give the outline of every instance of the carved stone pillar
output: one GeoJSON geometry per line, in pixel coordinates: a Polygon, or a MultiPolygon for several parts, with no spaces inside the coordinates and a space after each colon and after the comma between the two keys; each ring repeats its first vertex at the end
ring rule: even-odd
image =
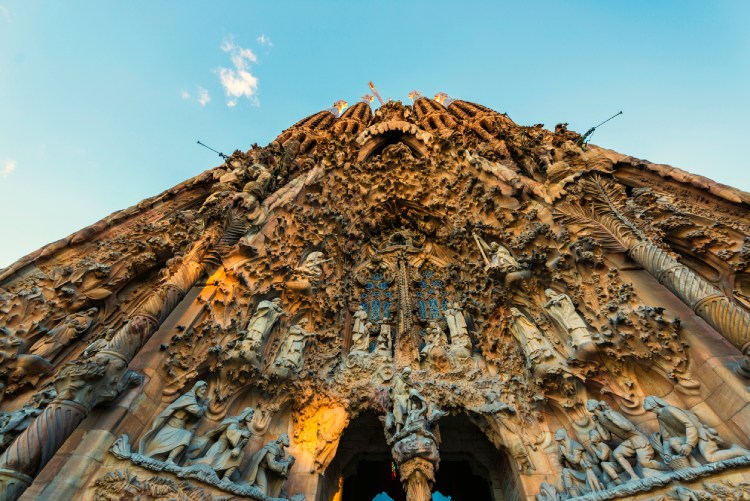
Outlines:
{"type": "Polygon", "coordinates": [[[0,499],[17,499],[31,484],[34,477],[62,445],[88,414],[89,410],[85,406],[70,400],[55,400],[49,404],[43,412],[9,447],[0,458],[2,465],[0,469],[0,499]]]}
{"type": "Polygon", "coordinates": [[[435,478],[435,468],[432,462],[426,460],[418,457],[415,457],[403,463],[399,467],[400,476],[407,496],[407,501],[430,501],[432,497],[432,488],[435,478]]]}
{"type": "Polygon", "coordinates": [[[55,382],[58,396],[32,424],[18,436],[0,458],[0,497],[5,500],[17,500],[30,485],[34,478],[96,405],[102,402],[114,399],[127,383],[124,377],[128,364],[143,345],[158,328],[205,270],[202,261],[208,241],[207,237],[200,242],[186,258],[181,268],[163,285],[148,298],[138,312],[108,342],[98,341],[91,344],[81,358],[66,365],[56,377],[55,382]]]}

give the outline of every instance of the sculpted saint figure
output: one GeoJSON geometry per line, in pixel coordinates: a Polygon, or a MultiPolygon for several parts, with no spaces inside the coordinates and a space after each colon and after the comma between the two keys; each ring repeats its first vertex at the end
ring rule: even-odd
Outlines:
{"type": "Polygon", "coordinates": [[[475,239],[485,260],[485,271],[496,270],[506,274],[520,270],[521,266],[518,262],[512,255],[508,249],[496,242],[493,242],[489,245],[482,239],[478,235],[474,234],[475,239]],[[488,253],[491,258],[486,257],[488,253]]]}
{"type": "Polygon", "coordinates": [[[562,478],[564,487],[570,497],[576,497],[586,492],[599,491],[605,490],[598,478],[583,446],[575,440],[571,439],[565,429],[560,428],[555,433],[555,439],[558,444],[558,458],[563,468],[562,478]]]}
{"type": "Polygon", "coordinates": [[[324,259],[324,253],[317,251],[310,253],[305,259],[304,261],[296,270],[299,274],[311,280],[319,279],[322,273],[321,263],[322,264],[328,261],[324,259]]]}
{"type": "Polygon", "coordinates": [[[397,434],[406,421],[408,410],[409,390],[408,381],[411,369],[406,367],[394,377],[394,382],[391,388],[391,398],[393,405],[393,415],[397,434]]]}
{"type": "Polygon", "coordinates": [[[520,345],[526,357],[527,367],[537,375],[562,373],[566,369],[564,361],[560,359],[557,353],[535,324],[530,321],[521,311],[514,307],[510,307],[511,321],[509,326],[511,332],[520,345]]]}
{"type": "Polygon", "coordinates": [[[697,449],[707,462],[713,462],[725,460],[750,454],[748,450],[733,444],[729,449],[720,450],[719,446],[722,442],[716,431],[702,423],[694,413],[669,404],[664,400],[655,396],[647,396],[644,401],[643,408],[656,414],[659,425],[660,434],[664,444],[663,451],[671,450],[675,454],[688,457],[697,449]]]}
{"type": "Polygon", "coordinates": [[[59,324],[50,330],[30,348],[29,353],[50,360],[61,350],[88,330],[92,324],[98,309],[94,307],[82,312],[77,312],[69,315],[59,324]]]}
{"type": "Polygon", "coordinates": [[[448,356],[449,347],[446,335],[445,333],[436,322],[431,322],[427,330],[427,335],[425,340],[425,344],[420,351],[420,360],[426,360],[430,363],[437,366],[442,366],[446,364],[448,356]]]}
{"type": "Polygon", "coordinates": [[[579,356],[584,353],[591,354],[595,352],[595,348],[592,341],[591,334],[586,323],[577,312],[573,303],[569,296],[563,293],[557,294],[551,289],[545,289],[545,295],[549,299],[544,306],[558,325],[564,329],[570,337],[570,344],[579,356]]]}
{"type": "Polygon", "coordinates": [[[304,328],[308,322],[307,318],[303,318],[289,329],[287,335],[276,359],[275,365],[288,368],[296,371],[300,369],[302,365],[303,355],[306,341],[310,334],[304,328]]]}
{"type": "Polygon", "coordinates": [[[275,298],[271,301],[265,300],[260,302],[257,307],[255,313],[248,323],[247,332],[245,339],[255,348],[259,347],[280,317],[286,314],[282,308],[280,298],[275,298]]]}
{"type": "Polygon", "coordinates": [[[452,302],[444,312],[445,317],[451,338],[451,343],[449,353],[450,358],[453,363],[459,365],[470,358],[472,353],[472,342],[468,332],[467,324],[463,314],[463,310],[457,302],[452,302]]]}
{"type": "Polygon", "coordinates": [[[263,494],[272,497],[278,497],[291,467],[296,459],[287,453],[285,449],[290,443],[288,435],[284,432],[276,440],[269,443],[253,455],[248,466],[245,481],[249,484],[257,486],[263,494]]]}
{"type": "Polygon", "coordinates": [[[610,461],[612,453],[611,448],[604,442],[601,434],[598,429],[595,428],[590,431],[589,435],[591,451],[593,452],[595,460],[606,475],[605,479],[609,478],[616,486],[622,483],[616,464],[610,461]]]}
{"type": "Polygon", "coordinates": [[[639,431],[635,427],[630,421],[619,413],[610,408],[606,401],[588,400],[586,409],[593,414],[592,418],[596,424],[596,428],[604,440],[613,440],[613,436],[621,441],[612,454],[617,463],[630,475],[631,479],[640,479],[633,469],[628,460],[635,456],[638,464],[641,468],[647,468],[655,470],[667,470],[666,466],[654,459],[655,452],[647,437],[639,431]]]}
{"type": "Polygon", "coordinates": [[[246,407],[240,415],[225,418],[219,426],[209,431],[199,439],[203,445],[195,455],[200,457],[192,462],[196,464],[205,464],[211,467],[224,481],[229,481],[232,475],[239,467],[242,460],[242,451],[251,436],[250,427],[254,412],[252,408],[246,407]]]}
{"type": "Polygon", "coordinates": [[[368,314],[364,307],[361,304],[353,315],[354,321],[352,332],[352,344],[350,352],[368,352],[370,342],[369,331],[371,324],[367,322],[368,314]]]}
{"type": "Polygon", "coordinates": [[[156,459],[160,459],[166,455],[166,462],[175,463],[180,460],[183,453],[192,440],[197,426],[208,406],[209,400],[204,398],[207,390],[207,383],[199,380],[190,391],[181,396],[160,413],[149,430],[139,442],[139,454],[156,459]]]}
{"type": "Polygon", "coordinates": [[[380,326],[380,330],[375,351],[375,354],[381,356],[391,357],[392,353],[392,340],[390,324],[385,319],[379,322],[380,326]]]}

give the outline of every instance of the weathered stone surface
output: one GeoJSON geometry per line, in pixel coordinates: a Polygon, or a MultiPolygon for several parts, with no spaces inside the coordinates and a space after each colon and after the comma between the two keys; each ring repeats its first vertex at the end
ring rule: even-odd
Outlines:
{"type": "Polygon", "coordinates": [[[235,153],[223,164],[25,257],[0,273],[0,498],[15,499],[169,499],[370,499],[383,489],[396,499],[429,500],[433,491],[482,499],[614,499],[729,499],[750,491],[748,462],[750,345],[750,195],[683,171],[588,145],[566,127],[520,126],[489,108],[439,94],[434,101],[414,92],[412,105],[391,101],[374,110],[366,100],[341,113],[341,102],[290,127],[268,146],[235,153]]]}

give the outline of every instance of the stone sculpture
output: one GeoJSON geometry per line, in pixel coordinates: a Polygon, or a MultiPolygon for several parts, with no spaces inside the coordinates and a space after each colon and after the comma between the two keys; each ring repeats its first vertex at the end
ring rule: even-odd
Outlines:
{"type": "Polygon", "coordinates": [[[248,468],[243,478],[244,482],[255,486],[264,494],[270,497],[278,497],[294,462],[295,458],[289,455],[285,449],[290,443],[288,435],[284,433],[275,440],[270,442],[253,455],[249,463],[248,468]]]}
{"type": "Polygon", "coordinates": [[[367,320],[368,314],[364,307],[361,304],[353,315],[354,321],[352,332],[352,343],[350,353],[364,354],[368,352],[370,341],[369,329],[371,325],[367,320]]]}
{"type": "Polygon", "coordinates": [[[649,470],[663,471],[667,469],[665,465],[654,459],[655,452],[647,437],[634,426],[629,420],[613,409],[604,401],[588,400],[587,409],[592,415],[596,428],[605,441],[617,439],[621,442],[614,450],[612,456],[628,475],[633,479],[637,480],[641,478],[634,470],[628,459],[635,457],[638,465],[647,475],[653,473],[649,470]]]}
{"type": "Polygon", "coordinates": [[[295,271],[302,277],[312,280],[318,280],[322,273],[322,269],[321,265],[329,260],[324,259],[324,254],[318,251],[314,251],[307,256],[301,265],[297,267],[295,271]]]}
{"type": "Polygon", "coordinates": [[[160,413],[152,425],[150,430],[142,437],[139,443],[139,454],[156,459],[166,458],[166,462],[177,463],[181,461],[184,453],[192,440],[197,426],[207,409],[209,401],[204,398],[207,390],[207,384],[203,381],[198,381],[190,391],[181,396],[160,413]]]}
{"type": "Polygon", "coordinates": [[[391,358],[393,349],[392,342],[392,338],[390,324],[386,319],[379,322],[380,326],[379,333],[374,353],[373,355],[391,358]]]}
{"type": "Polygon", "coordinates": [[[604,490],[604,487],[599,480],[595,472],[591,461],[582,445],[576,441],[570,438],[566,430],[562,429],[558,429],[555,433],[555,439],[558,444],[558,459],[563,467],[562,478],[564,487],[569,497],[576,497],[586,492],[591,492],[604,490]]]}
{"type": "Polygon", "coordinates": [[[249,348],[257,350],[265,339],[281,316],[286,315],[281,305],[281,298],[274,298],[272,301],[264,300],[259,303],[253,316],[250,320],[247,327],[247,333],[243,341],[246,342],[249,348]]]}
{"type": "Polygon", "coordinates": [[[225,418],[220,425],[206,433],[196,441],[202,443],[192,454],[194,458],[193,463],[209,465],[224,481],[230,481],[233,473],[237,471],[243,459],[242,452],[252,434],[250,428],[254,413],[253,409],[249,407],[238,415],[225,418]]]}
{"type": "Polygon", "coordinates": [[[420,350],[420,359],[430,365],[439,368],[443,368],[447,367],[448,361],[448,353],[450,349],[446,334],[437,322],[431,322],[428,328],[424,346],[420,350]]]}
{"type": "Polygon", "coordinates": [[[308,339],[312,334],[305,330],[305,326],[308,322],[307,318],[303,318],[294,325],[290,327],[285,337],[274,364],[276,367],[285,368],[293,372],[300,370],[302,366],[305,345],[308,339]]]}
{"type": "Polygon", "coordinates": [[[603,480],[618,485],[622,483],[617,464],[611,461],[612,455],[612,449],[605,443],[599,430],[595,428],[589,432],[589,445],[593,454],[593,458],[606,476],[603,480]]]}
{"type": "Polygon", "coordinates": [[[750,454],[748,450],[734,444],[728,449],[720,449],[721,439],[715,430],[702,423],[694,413],[669,404],[664,400],[655,396],[647,396],[644,401],[643,408],[656,414],[658,420],[662,454],[672,467],[672,458],[676,456],[692,459],[693,466],[697,464],[694,455],[697,450],[707,462],[714,462],[730,459],[750,454]]]}
{"type": "Polygon", "coordinates": [[[539,377],[545,374],[559,374],[563,372],[567,369],[565,362],[561,360],[557,353],[546,338],[540,331],[537,326],[530,321],[521,311],[514,307],[510,308],[511,319],[509,324],[511,333],[518,342],[526,357],[526,367],[539,377]]]}
{"type": "Polygon", "coordinates": [[[569,337],[569,342],[574,351],[576,357],[583,359],[592,359],[596,354],[596,348],[593,343],[591,334],[586,323],[577,312],[573,303],[569,296],[563,293],[557,294],[551,289],[546,289],[545,294],[548,299],[544,306],[555,321],[565,332],[569,337]]]}
{"type": "Polygon", "coordinates": [[[39,340],[30,348],[29,353],[42,357],[48,360],[52,360],[58,352],[68,345],[75,339],[79,337],[87,331],[93,323],[94,317],[99,310],[96,308],[91,308],[81,312],[75,313],[67,316],[61,323],[51,329],[39,340]]]}

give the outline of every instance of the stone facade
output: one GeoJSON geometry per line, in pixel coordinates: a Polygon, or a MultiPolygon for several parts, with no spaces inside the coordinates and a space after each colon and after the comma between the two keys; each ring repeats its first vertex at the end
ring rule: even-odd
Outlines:
{"type": "Polygon", "coordinates": [[[750,405],[750,195],[668,166],[654,164],[590,145],[564,125],[524,127],[485,107],[439,94],[434,101],[414,93],[412,106],[390,101],[374,111],[366,100],[340,113],[340,105],[299,121],[268,146],[235,153],[221,165],[25,257],[0,273],[0,451],[1,499],[219,499],[364,500],[384,491],[394,499],[425,501],[437,490],[455,500],[662,499],[735,499],[750,495],[750,405]]]}

